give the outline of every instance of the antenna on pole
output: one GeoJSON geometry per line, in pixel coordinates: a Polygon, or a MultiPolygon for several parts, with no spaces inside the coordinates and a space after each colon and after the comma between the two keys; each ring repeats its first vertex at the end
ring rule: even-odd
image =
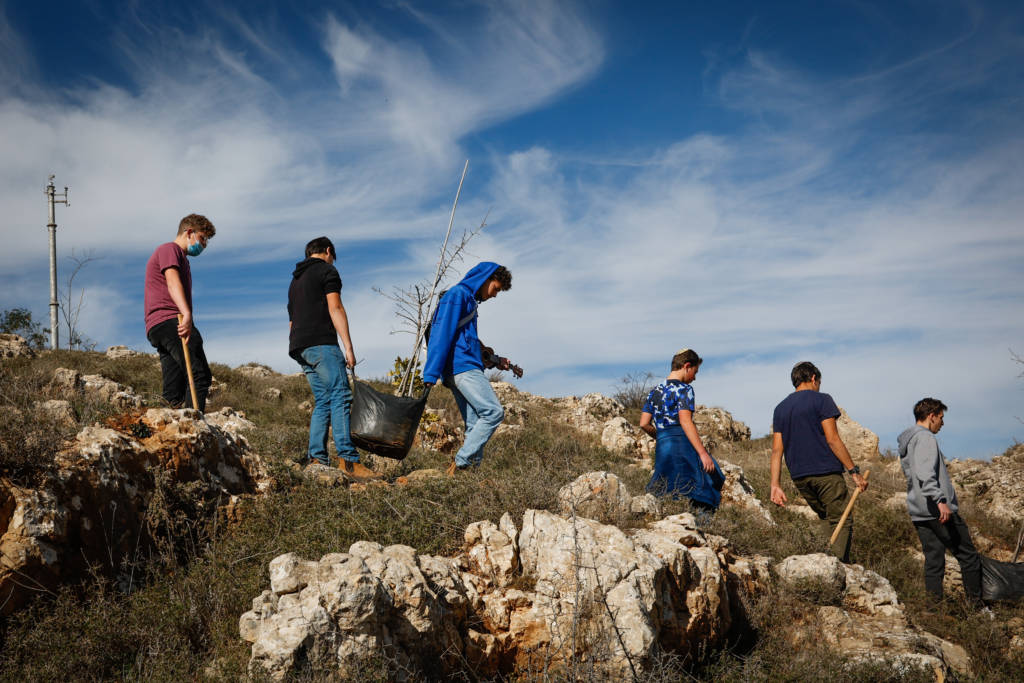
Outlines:
{"type": "Polygon", "coordinates": [[[58,306],[56,257],[56,237],[55,204],[60,203],[70,206],[68,199],[68,187],[64,186],[64,192],[60,195],[56,194],[53,181],[56,175],[50,174],[48,184],[44,190],[48,201],[48,215],[49,221],[47,225],[49,234],[50,296],[49,308],[51,349],[56,350],[59,345],[58,322],[58,306]]]}

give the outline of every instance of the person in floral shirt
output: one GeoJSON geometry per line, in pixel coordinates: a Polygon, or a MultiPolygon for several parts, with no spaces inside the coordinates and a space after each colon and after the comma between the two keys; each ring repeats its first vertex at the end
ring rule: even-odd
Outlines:
{"type": "Polygon", "coordinates": [[[692,385],[703,361],[692,349],[682,349],[673,356],[669,377],[651,391],[643,407],[639,427],[656,439],[654,471],[646,489],[656,495],[687,496],[703,518],[716,510],[721,500],[720,490],[724,482],[724,477],[718,465],[705,448],[694,424],[695,397],[692,385]]]}

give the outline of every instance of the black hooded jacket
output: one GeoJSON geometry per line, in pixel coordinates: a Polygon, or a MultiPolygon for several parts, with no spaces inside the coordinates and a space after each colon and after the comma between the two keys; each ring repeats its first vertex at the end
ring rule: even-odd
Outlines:
{"type": "Polygon", "coordinates": [[[289,355],[299,361],[301,351],[311,346],[328,345],[338,345],[337,334],[330,316],[327,301],[327,293],[340,293],[342,286],[341,278],[336,268],[322,259],[311,257],[296,264],[288,295],[288,311],[291,328],[289,338],[289,355]]]}

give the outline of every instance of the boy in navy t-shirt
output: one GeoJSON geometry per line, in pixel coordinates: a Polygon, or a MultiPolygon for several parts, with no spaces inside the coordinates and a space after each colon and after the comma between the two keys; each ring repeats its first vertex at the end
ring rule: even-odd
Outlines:
{"type": "MultiPolygon", "coordinates": [[[[836,422],[841,413],[830,395],[820,392],[821,372],[811,362],[802,362],[793,367],[790,378],[796,390],[776,406],[773,417],[773,443],[771,459],[771,500],[782,507],[788,501],[780,486],[781,466],[783,455],[794,483],[811,508],[834,528],[845,509],[848,493],[842,474],[844,469],[863,492],[867,487],[867,481],[863,478],[838,434],[836,422]]],[[[830,551],[843,562],[848,562],[852,535],[852,517],[848,517],[830,551]]]]}

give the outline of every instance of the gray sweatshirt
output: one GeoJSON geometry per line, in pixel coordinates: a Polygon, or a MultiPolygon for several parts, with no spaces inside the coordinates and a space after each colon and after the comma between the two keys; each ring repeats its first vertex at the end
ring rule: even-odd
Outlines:
{"type": "Polygon", "coordinates": [[[927,428],[916,424],[903,432],[897,439],[901,465],[907,481],[907,507],[912,521],[925,521],[939,518],[938,503],[945,502],[953,513],[958,510],[957,500],[954,488],[946,467],[944,458],[934,434],[927,428]]]}

